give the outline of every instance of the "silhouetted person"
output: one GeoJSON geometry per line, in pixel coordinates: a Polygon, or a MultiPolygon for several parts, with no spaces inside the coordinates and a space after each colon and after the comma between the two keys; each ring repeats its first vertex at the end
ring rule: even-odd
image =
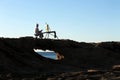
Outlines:
{"type": "Polygon", "coordinates": [[[38,26],[39,28],[39,24],[36,24],[35,33],[36,39],[38,35],[40,39],[41,37],[41,40],[43,36],[42,31],[41,29],[40,32],[38,26]]]}
{"type": "Polygon", "coordinates": [[[39,27],[38,29],[39,25],[40,24],[36,24],[35,33],[37,35],[39,35],[39,27]]]}

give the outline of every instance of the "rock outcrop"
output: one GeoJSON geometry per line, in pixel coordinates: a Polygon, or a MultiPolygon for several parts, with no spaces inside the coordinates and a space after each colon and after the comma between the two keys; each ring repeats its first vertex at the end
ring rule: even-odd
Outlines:
{"type": "Polygon", "coordinates": [[[30,37],[25,37],[21,38],[0,38],[0,73],[17,73],[21,74],[36,73],[47,73],[51,72],[76,71],[83,69],[95,68],[102,69],[108,69],[112,67],[114,65],[119,65],[120,63],[120,43],[118,42],[109,42],[95,43],[91,43],[77,42],[70,40],[62,40],[44,39],[37,39],[30,37]],[[54,51],[59,54],[63,56],[64,56],[64,58],[59,60],[54,60],[42,57],[35,52],[34,49],[50,50],[54,51]]]}

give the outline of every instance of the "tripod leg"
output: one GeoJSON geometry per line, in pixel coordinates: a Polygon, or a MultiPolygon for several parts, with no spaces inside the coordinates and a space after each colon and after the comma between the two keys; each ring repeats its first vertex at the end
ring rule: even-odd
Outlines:
{"type": "Polygon", "coordinates": [[[56,36],[56,32],[54,30],[54,38],[58,37],[56,36]]]}

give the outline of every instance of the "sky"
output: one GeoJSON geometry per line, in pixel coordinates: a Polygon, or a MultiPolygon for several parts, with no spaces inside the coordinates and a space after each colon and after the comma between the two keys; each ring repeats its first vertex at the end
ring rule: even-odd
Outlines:
{"type": "Polygon", "coordinates": [[[34,37],[34,31],[36,23],[40,24],[39,25],[39,29],[42,29],[44,32],[45,30],[45,23],[48,23],[51,29],[51,30],[55,30],[59,39],[69,39],[81,42],[92,42],[111,41],[120,41],[120,0],[0,0],[0,37],[18,38],[21,37],[30,36],[34,37]]]}

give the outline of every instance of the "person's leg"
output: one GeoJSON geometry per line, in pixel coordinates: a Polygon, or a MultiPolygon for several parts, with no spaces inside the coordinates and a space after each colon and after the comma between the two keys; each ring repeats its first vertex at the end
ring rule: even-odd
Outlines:
{"type": "Polygon", "coordinates": [[[37,38],[37,34],[33,34],[35,35],[35,38],[37,38]]]}
{"type": "Polygon", "coordinates": [[[40,40],[41,39],[43,38],[43,34],[41,32],[39,35],[40,40]]]}

